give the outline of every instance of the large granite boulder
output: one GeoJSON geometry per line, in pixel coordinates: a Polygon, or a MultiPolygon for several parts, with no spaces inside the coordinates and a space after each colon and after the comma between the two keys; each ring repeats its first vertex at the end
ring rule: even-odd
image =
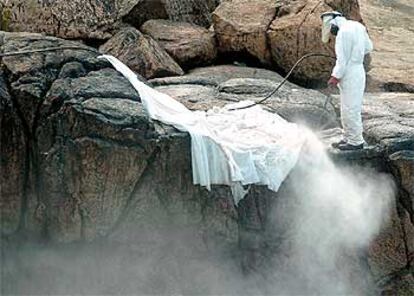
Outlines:
{"type": "Polygon", "coordinates": [[[268,45],[266,33],[269,25],[275,17],[276,8],[275,1],[264,1],[258,0],[254,1],[238,0],[236,1],[223,1],[214,12],[213,19],[214,30],[216,34],[218,43],[218,50],[222,53],[232,54],[237,55],[237,53],[247,53],[255,58],[263,64],[270,65],[271,61],[270,49],[268,45]]]}
{"type": "Polygon", "coordinates": [[[214,33],[202,27],[182,22],[176,22],[165,20],[148,20],[140,29],[143,33],[149,35],[157,41],[178,64],[183,67],[191,67],[204,65],[212,63],[216,56],[216,43],[214,33]]]}
{"type": "Polygon", "coordinates": [[[132,27],[126,27],[121,30],[112,38],[100,47],[101,52],[115,56],[135,71],[146,78],[151,78],[167,76],[181,75],[184,73],[181,68],[155,40],[148,36],[143,35],[140,31],[132,27]]]}

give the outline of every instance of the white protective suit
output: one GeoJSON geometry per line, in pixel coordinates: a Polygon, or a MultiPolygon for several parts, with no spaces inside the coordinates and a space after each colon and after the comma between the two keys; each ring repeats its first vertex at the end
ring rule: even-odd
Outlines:
{"type": "Polygon", "coordinates": [[[288,122],[276,114],[265,111],[259,106],[232,111],[228,109],[252,103],[251,101],[244,101],[221,108],[216,108],[207,112],[201,111],[191,111],[182,104],[169,96],[154,89],[139,81],[134,72],[113,56],[105,55],[101,57],[106,59],[121,73],[127,78],[139,93],[145,110],[151,118],[173,126],[182,131],[190,132],[191,140],[193,183],[210,188],[211,184],[219,184],[231,186],[233,197],[236,205],[244,196],[248,192],[243,189],[242,185],[255,184],[267,185],[270,190],[277,191],[297,161],[302,148],[307,139],[307,131],[295,124],[288,122]]]}
{"type": "Polygon", "coordinates": [[[336,63],[331,75],[340,80],[339,86],[341,99],[341,119],[344,132],[344,138],[350,145],[359,145],[365,143],[362,135],[363,129],[361,115],[363,96],[365,88],[366,77],[363,64],[364,56],[373,50],[373,46],[366,29],[361,23],[349,20],[343,17],[337,17],[329,22],[339,27],[339,31],[337,35],[335,45],[336,59],[336,63]]]}

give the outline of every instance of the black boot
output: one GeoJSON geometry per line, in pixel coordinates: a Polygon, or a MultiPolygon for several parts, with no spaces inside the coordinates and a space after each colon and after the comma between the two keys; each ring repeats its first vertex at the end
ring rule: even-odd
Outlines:
{"type": "Polygon", "coordinates": [[[330,145],[334,148],[338,148],[339,145],[346,144],[346,141],[343,139],[338,142],[335,142],[330,145]]]}

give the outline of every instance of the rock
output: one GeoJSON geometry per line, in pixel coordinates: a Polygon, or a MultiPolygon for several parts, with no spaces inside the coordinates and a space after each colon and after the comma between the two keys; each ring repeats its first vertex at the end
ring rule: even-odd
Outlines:
{"type": "Polygon", "coordinates": [[[201,26],[208,28],[211,24],[211,16],[210,11],[211,7],[215,5],[212,0],[167,0],[165,3],[165,8],[167,12],[169,19],[175,21],[192,23],[201,26]]]}
{"type": "Polygon", "coordinates": [[[27,164],[26,145],[26,140],[27,126],[24,125],[12,101],[12,98],[9,93],[5,75],[2,70],[0,73],[0,137],[2,144],[0,147],[0,204],[0,214],[1,232],[7,234],[16,232],[21,222],[22,203],[24,196],[24,189],[28,182],[27,173],[29,169],[27,164]]]}
{"type": "MultiPolygon", "coordinates": [[[[413,142],[414,138],[414,125],[412,120],[413,116],[414,104],[413,100],[414,95],[409,93],[386,93],[365,93],[362,114],[364,130],[364,138],[369,143],[368,147],[371,148],[376,145],[387,154],[383,160],[387,160],[389,155],[397,151],[406,150],[413,150],[414,146],[413,142]],[[398,100],[398,104],[394,103],[398,100]]],[[[339,115],[340,112],[339,96],[332,95],[334,107],[339,115]]]]}
{"type": "Polygon", "coordinates": [[[128,23],[138,28],[148,20],[155,19],[167,19],[179,22],[185,22],[205,27],[209,27],[211,23],[211,12],[217,5],[216,1],[212,0],[140,0],[138,3],[129,13],[124,19],[128,23]]]}
{"type": "Polygon", "coordinates": [[[6,212],[14,211],[13,217],[7,215],[3,216],[8,222],[4,224],[5,228],[1,232],[7,232],[11,230],[16,230],[16,223],[21,232],[29,231],[38,233],[43,231],[44,227],[46,211],[45,201],[40,198],[39,161],[36,131],[41,115],[44,98],[50,86],[58,76],[63,64],[73,65],[81,61],[83,70],[76,74],[83,75],[82,71],[89,71],[108,66],[106,62],[96,59],[97,53],[89,50],[81,50],[83,45],[50,37],[43,37],[36,34],[18,33],[7,33],[1,32],[0,37],[1,50],[7,52],[15,50],[75,45],[81,48],[80,50],[67,50],[36,54],[29,56],[18,56],[4,57],[2,61],[3,77],[3,85],[7,91],[2,93],[2,107],[13,112],[4,114],[1,122],[7,122],[7,129],[2,129],[2,138],[7,139],[11,145],[2,146],[2,164],[1,173],[3,193],[2,198],[7,198],[6,212]],[[5,180],[11,180],[3,186],[5,180]],[[14,225],[10,225],[13,218],[14,225]],[[9,99],[6,93],[10,94],[9,99]]]}
{"type": "Polygon", "coordinates": [[[388,154],[401,150],[414,150],[413,142],[414,136],[414,124],[412,119],[414,114],[414,95],[407,93],[373,93],[364,95],[363,119],[364,117],[364,130],[366,141],[373,143],[379,143],[387,147],[388,154]],[[395,104],[395,100],[398,100],[398,104],[395,104]]]}
{"type": "Polygon", "coordinates": [[[167,76],[182,75],[184,72],[176,62],[159,46],[157,42],[150,37],[144,35],[133,27],[127,27],[118,32],[118,33],[100,48],[101,51],[112,55],[118,58],[132,69],[146,78],[151,78],[167,76]]]}
{"type": "Polygon", "coordinates": [[[380,233],[376,237],[369,247],[368,254],[368,262],[372,273],[375,279],[380,280],[397,272],[403,269],[407,266],[407,261],[406,244],[403,227],[402,227],[400,218],[397,212],[397,205],[395,202],[391,208],[391,215],[383,221],[383,226],[380,233]]]}
{"type": "Polygon", "coordinates": [[[62,63],[75,62],[78,60],[91,61],[85,63],[89,69],[94,69],[97,65],[106,63],[95,58],[99,53],[86,50],[82,50],[82,48],[89,49],[78,43],[72,42],[68,42],[52,37],[45,37],[23,33],[2,33],[2,37],[4,44],[1,49],[5,52],[24,50],[36,48],[57,47],[65,45],[76,46],[81,48],[78,50],[67,50],[51,52],[44,61],[42,54],[38,54],[19,56],[4,57],[2,62],[13,77],[10,86],[10,91],[20,107],[29,129],[32,127],[36,117],[35,110],[37,110],[51,82],[57,77],[60,69],[53,68],[52,66],[58,67],[62,63]],[[36,71],[37,75],[26,75],[29,71],[36,71]]]}
{"type": "Polygon", "coordinates": [[[360,1],[361,7],[361,12],[368,27],[369,33],[374,45],[374,49],[370,66],[371,69],[368,74],[367,86],[370,91],[384,91],[413,92],[414,86],[414,70],[406,65],[414,64],[414,53],[412,43],[414,36],[412,29],[412,15],[414,12],[414,5],[412,1],[401,0],[391,1],[379,1],[368,0],[366,1],[360,1]],[[390,13],[394,14],[392,18],[389,17],[390,13]],[[404,54],[395,54],[399,52],[404,54]]]}
{"type": "Polygon", "coordinates": [[[409,84],[398,82],[386,82],[382,84],[385,91],[394,92],[407,92],[414,93],[414,84],[409,84]]]}
{"type": "Polygon", "coordinates": [[[221,53],[234,54],[245,52],[254,57],[263,64],[270,65],[271,61],[270,49],[269,49],[266,36],[266,31],[269,25],[274,18],[276,11],[274,1],[262,1],[258,0],[252,1],[239,0],[235,1],[223,1],[214,12],[213,17],[213,23],[218,43],[218,49],[221,53]]]}
{"type": "Polygon", "coordinates": [[[414,288],[414,278],[413,271],[411,270],[406,270],[408,271],[401,272],[397,274],[385,284],[383,285],[381,291],[382,289],[381,295],[387,296],[398,295],[407,295],[411,296],[413,294],[414,288]]]}
{"type": "Polygon", "coordinates": [[[124,21],[133,26],[139,29],[146,21],[154,19],[168,19],[168,14],[166,8],[166,0],[140,0],[137,4],[129,13],[129,14],[124,17],[124,21]]]}
{"type": "Polygon", "coordinates": [[[82,64],[78,62],[71,62],[73,63],[68,63],[63,66],[60,72],[59,77],[60,78],[76,78],[80,76],[84,76],[86,75],[86,71],[82,64]]]}
{"type": "MultiPolygon", "coordinates": [[[[227,191],[223,196],[192,185],[191,166],[188,137],[179,134],[171,128],[150,122],[143,111],[138,95],[128,81],[92,52],[86,51],[67,50],[60,52],[37,53],[33,58],[10,57],[2,59],[2,66],[5,70],[0,84],[2,137],[15,145],[2,147],[1,176],[2,233],[10,235],[17,232],[59,242],[70,242],[82,240],[93,240],[99,237],[112,235],[117,239],[128,239],[128,233],[123,231],[130,226],[142,225],[143,229],[149,225],[161,225],[152,232],[162,234],[171,221],[182,223],[183,227],[195,227],[200,236],[198,242],[204,245],[204,240],[215,246],[221,244],[225,246],[237,244],[237,229],[236,214],[231,196],[227,191]],[[149,223],[154,212],[161,212],[154,224],[149,223]],[[162,200],[168,201],[164,210],[162,200]],[[28,133],[22,134],[26,125],[28,133]],[[134,213],[143,213],[138,218],[134,213]],[[171,169],[178,171],[171,175],[171,169]]],[[[4,34],[1,49],[37,48],[71,44],[70,42],[54,38],[23,34],[4,34]]]]}
{"type": "Polygon", "coordinates": [[[167,20],[149,20],[140,29],[144,34],[148,34],[157,41],[180,66],[187,68],[209,64],[216,58],[216,43],[214,33],[204,28],[194,25],[186,23],[169,21],[167,20]]]}
{"type": "MultiPolygon", "coordinates": [[[[334,10],[341,11],[347,18],[359,21],[361,21],[361,17],[359,13],[359,8],[358,1],[354,0],[340,1],[325,1],[307,0],[293,2],[287,1],[281,3],[278,8],[277,16],[271,24],[267,33],[273,60],[278,68],[285,72],[289,71],[296,61],[305,54],[310,53],[322,53],[334,56],[333,41],[326,45],[321,42],[321,27],[320,14],[324,12],[334,10]]],[[[334,63],[332,59],[317,57],[307,59],[301,64],[293,74],[293,78],[299,81],[315,82],[324,81],[329,77],[334,63]]]]}
{"type": "Polygon", "coordinates": [[[398,182],[399,194],[399,215],[401,218],[401,224],[406,244],[405,246],[407,262],[407,266],[414,268],[414,181],[414,149],[412,150],[403,150],[392,154],[389,158],[393,169],[393,173],[398,182]]]}
{"type": "Polygon", "coordinates": [[[137,181],[144,171],[153,148],[149,143],[142,146],[138,144],[132,146],[127,143],[134,139],[138,140],[143,137],[147,137],[150,142],[151,127],[141,124],[141,130],[124,128],[134,122],[138,123],[143,114],[139,103],[127,99],[115,98],[110,99],[111,93],[106,94],[107,99],[100,97],[98,92],[95,97],[90,98],[79,104],[72,102],[61,115],[49,114],[49,120],[43,121],[38,129],[39,138],[40,169],[42,173],[42,192],[48,197],[45,203],[50,211],[49,217],[48,234],[54,241],[68,242],[82,239],[91,240],[102,235],[106,235],[112,229],[123,214],[137,181]],[[98,121],[93,120],[95,116],[99,117],[98,121]],[[121,167],[123,174],[118,174],[121,167]],[[112,138],[107,136],[113,134],[112,138]],[[56,130],[60,123],[60,128],[56,130]]]}
{"type": "Polygon", "coordinates": [[[360,10],[360,6],[359,1],[355,0],[348,0],[344,1],[340,0],[326,0],[325,3],[329,6],[331,10],[340,11],[346,18],[350,19],[364,23],[361,16],[360,10]]]}
{"type": "Polygon", "coordinates": [[[99,1],[95,0],[85,1],[76,0],[69,3],[63,0],[53,1],[42,0],[38,1],[32,0],[16,0],[14,1],[9,1],[8,7],[11,11],[11,19],[6,31],[18,31],[37,32],[64,38],[77,39],[107,39],[111,37],[114,31],[118,29],[120,25],[121,18],[129,12],[140,0],[135,0],[99,1]]]}

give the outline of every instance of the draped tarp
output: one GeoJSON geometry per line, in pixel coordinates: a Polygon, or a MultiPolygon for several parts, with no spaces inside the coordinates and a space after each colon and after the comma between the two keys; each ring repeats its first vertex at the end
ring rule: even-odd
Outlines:
{"type": "Polygon", "coordinates": [[[297,161],[302,147],[306,140],[306,132],[297,125],[286,121],[278,115],[264,110],[258,105],[250,108],[230,111],[235,107],[252,103],[248,101],[227,105],[222,108],[215,108],[206,112],[202,111],[191,111],[182,104],[169,96],[155,90],[138,80],[137,76],[125,65],[113,56],[103,55],[117,70],[127,78],[138,92],[145,110],[151,119],[172,125],[178,129],[189,133],[191,137],[191,146],[193,183],[206,187],[210,190],[212,184],[228,185],[232,187],[233,196],[236,204],[243,198],[247,191],[243,189],[242,185],[256,184],[267,185],[270,190],[277,191],[297,161]]]}

